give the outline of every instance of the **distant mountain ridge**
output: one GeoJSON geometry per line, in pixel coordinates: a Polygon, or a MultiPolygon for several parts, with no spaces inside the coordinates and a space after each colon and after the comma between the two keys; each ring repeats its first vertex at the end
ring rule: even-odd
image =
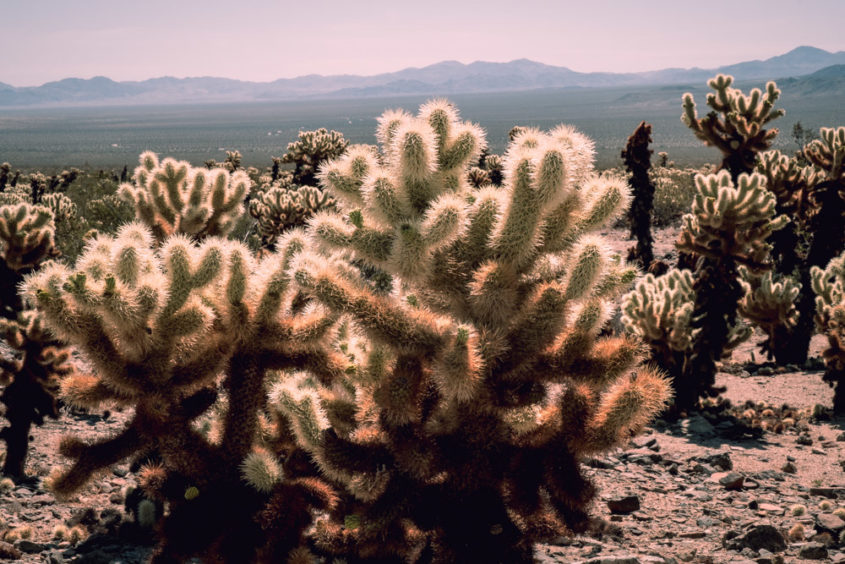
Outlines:
{"type": "Polygon", "coordinates": [[[597,87],[699,84],[718,73],[732,74],[737,80],[768,79],[789,79],[810,76],[816,81],[813,92],[824,91],[828,81],[830,88],[841,88],[845,63],[845,50],[832,53],[815,47],[803,46],[769,59],[748,61],[712,69],[684,69],[674,68],[635,73],[581,72],[524,59],[501,63],[479,61],[468,64],[452,61],[444,61],[420,68],[407,68],[399,71],[370,76],[342,75],[309,75],[260,83],[213,77],[182,78],[162,77],[139,81],[116,81],[100,76],[89,79],[69,78],[33,87],[16,87],[0,82],[0,107],[99,105],[131,105],[291,100],[307,98],[349,98],[412,94],[443,95],[460,93],[516,91],[546,88],[584,88],[597,87]]]}

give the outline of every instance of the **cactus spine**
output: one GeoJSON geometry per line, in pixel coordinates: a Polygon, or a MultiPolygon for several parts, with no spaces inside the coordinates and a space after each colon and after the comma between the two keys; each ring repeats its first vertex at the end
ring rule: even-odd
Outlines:
{"type": "Polygon", "coordinates": [[[423,106],[416,117],[401,111],[386,112],[378,121],[379,156],[368,150],[353,150],[321,170],[322,181],[343,206],[344,214],[320,213],[312,221],[313,236],[334,259],[305,252],[292,269],[298,285],[326,307],[350,315],[373,342],[366,350],[343,344],[360,361],[341,387],[279,392],[277,401],[323,474],[343,485],[347,494],[327,521],[318,523],[316,544],[330,553],[408,561],[531,561],[531,543],[583,526],[593,489],[577,465],[580,456],[608,448],[642,427],[667,399],[667,384],[650,368],[631,373],[639,358],[639,344],[625,337],[597,337],[611,310],[610,301],[635,273],[611,259],[593,231],[613,220],[627,206],[627,186],[590,177],[592,144],[582,134],[564,126],[547,133],[528,128],[516,133],[505,157],[505,187],[470,189],[466,173],[485,143],[479,127],[460,120],[454,106],[438,99],[423,106]],[[386,269],[398,281],[395,295],[377,295],[336,257],[351,256],[386,269]]]}

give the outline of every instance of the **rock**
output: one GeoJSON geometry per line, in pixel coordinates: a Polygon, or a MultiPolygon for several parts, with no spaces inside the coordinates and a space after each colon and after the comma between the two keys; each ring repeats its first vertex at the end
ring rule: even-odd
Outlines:
{"type": "Polygon", "coordinates": [[[820,560],[828,558],[828,550],[823,544],[815,542],[810,542],[802,546],[799,550],[799,558],[815,560],[820,560]]]}
{"type": "Polygon", "coordinates": [[[699,457],[698,460],[725,471],[732,470],[733,468],[733,464],[729,453],[725,452],[721,452],[707,456],[699,457]]]}
{"type": "Polygon", "coordinates": [[[810,495],[814,495],[826,497],[832,499],[836,499],[839,493],[845,493],[845,488],[835,487],[811,487],[809,491],[810,495]]]}
{"type": "Polygon", "coordinates": [[[613,555],[601,557],[593,558],[582,562],[582,564],[643,564],[639,558],[629,555],[621,555],[611,556],[613,555]]]}
{"type": "Polygon", "coordinates": [[[691,531],[680,533],[678,536],[679,538],[698,539],[706,537],[706,531],[696,530],[695,531],[691,531]]]}
{"type": "Polygon", "coordinates": [[[795,464],[791,461],[788,461],[781,467],[781,471],[785,473],[794,474],[797,472],[797,468],[795,464]]]}
{"type": "Polygon", "coordinates": [[[11,544],[0,540],[0,559],[17,560],[23,558],[23,553],[11,544]]]}
{"type": "Polygon", "coordinates": [[[715,436],[716,434],[714,426],[700,415],[694,415],[681,422],[681,428],[684,433],[692,435],[711,436],[715,436]]]}
{"type": "Polygon", "coordinates": [[[808,446],[813,444],[813,439],[808,435],[802,434],[797,437],[796,442],[797,444],[802,445],[808,446]]]}
{"type": "MultiPolygon", "coordinates": [[[[729,472],[719,477],[718,482],[727,490],[741,490],[745,479],[742,474],[735,472],[729,472]]],[[[712,476],[716,477],[717,475],[712,476]]]]}
{"type": "Polygon", "coordinates": [[[786,550],[787,544],[782,534],[774,527],[770,525],[757,525],[749,530],[741,539],[742,546],[756,550],[765,549],[773,553],[780,552],[786,550]]]}
{"type": "Polygon", "coordinates": [[[607,505],[611,512],[615,514],[628,514],[638,510],[640,507],[640,502],[638,496],[634,495],[624,496],[618,497],[608,500],[607,505]]]}
{"type": "Polygon", "coordinates": [[[43,544],[24,539],[15,542],[15,547],[24,553],[33,554],[39,553],[45,550],[46,546],[43,544]]]}
{"type": "Polygon", "coordinates": [[[845,529],[845,522],[838,516],[832,513],[821,513],[816,516],[815,522],[818,528],[823,531],[827,531],[834,534],[834,536],[838,535],[839,531],[845,529]]]}
{"type": "Polygon", "coordinates": [[[781,506],[769,503],[759,503],[759,509],[766,512],[770,513],[783,514],[784,510],[781,506]]]}

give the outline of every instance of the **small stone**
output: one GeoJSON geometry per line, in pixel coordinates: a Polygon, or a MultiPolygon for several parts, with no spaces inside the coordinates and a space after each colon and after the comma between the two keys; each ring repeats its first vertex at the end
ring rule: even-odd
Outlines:
{"type": "Polygon", "coordinates": [[[28,540],[23,539],[16,542],[15,545],[16,548],[25,553],[32,554],[40,553],[45,549],[45,545],[28,540]]]}
{"type": "Polygon", "coordinates": [[[112,472],[115,476],[123,478],[124,477],[128,474],[128,469],[125,467],[121,466],[117,466],[112,468],[112,472]]]}
{"type": "Polygon", "coordinates": [[[683,532],[678,535],[681,538],[694,539],[698,539],[706,537],[706,531],[696,530],[694,531],[683,532]]]}
{"type": "Polygon", "coordinates": [[[760,510],[770,513],[783,514],[784,510],[781,506],[769,503],[762,503],[758,506],[760,510]]]}
{"type": "Polygon", "coordinates": [[[816,524],[820,530],[838,534],[841,530],[845,529],[845,522],[839,516],[832,513],[821,513],[816,516],[816,524]]]}
{"type": "Polygon", "coordinates": [[[765,549],[774,553],[786,550],[787,544],[782,534],[774,526],[768,525],[757,525],[748,531],[741,540],[741,545],[756,550],[765,549]]]}
{"type": "Polygon", "coordinates": [[[699,458],[699,460],[724,471],[733,470],[733,464],[729,453],[725,452],[723,452],[699,458]]]}
{"type": "Polygon", "coordinates": [[[791,461],[788,461],[781,467],[781,471],[785,473],[794,474],[797,472],[797,468],[795,464],[791,461]]]}
{"type": "Polygon", "coordinates": [[[730,472],[725,475],[721,476],[717,481],[727,490],[740,490],[742,487],[745,479],[743,475],[739,473],[735,472],[730,472]]]}
{"type": "Polygon", "coordinates": [[[4,541],[0,541],[0,559],[17,560],[23,558],[23,553],[10,543],[4,541]]]}
{"type": "Polygon", "coordinates": [[[682,422],[681,425],[682,430],[687,434],[691,434],[705,436],[715,436],[715,430],[713,425],[704,418],[698,415],[693,415],[682,422]]]}
{"type": "Polygon", "coordinates": [[[808,435],[804,434],[797,436],[796,443],[800,445],[808,446],[813,444],[813,439],[808,435]]]}
{"type": "Polygon", "coordinates": [[[634,495],[629,495],[610,499],[607,503],[608,507],[613,514],[628,514],[638,510],[640,507],[640,502],[638,496],[634,495]]]}
{"type": "Polygon", "coordinates": [[[832,499],[836,499],[839,492],[845,492],[845,488],[833,487],[811,487],[809,493],[813,495],[826,497],[832,499]]]}
{"type": "Polygon", "coordinates": [[[828,558],[828,550],[823,544],[815,542],[810,542],[802,546],[799,550],[799,558],[815,560],[820,560],[828,558]]]}

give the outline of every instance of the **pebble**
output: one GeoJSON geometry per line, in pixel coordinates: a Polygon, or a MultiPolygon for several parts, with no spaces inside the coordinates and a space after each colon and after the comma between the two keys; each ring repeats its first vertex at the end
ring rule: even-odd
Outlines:
{"type": "Polygon", "coordinates": [[[845,529],[845,522],[839,516],[832,513],[820,513],[815,519],[817,527],[821,530],[830,532],[837,535],[841,530],[845,529]]]}
{"type": "Polygon", "coordinates": [[[735,472],[731,472],[715,474],[711,478],[716,478],[721,485],[727,490],[738,490],[742,489],[745,478],[742,474],[735,472]]]}
{"type": "Polygon", "coordinates": [[[799,550],[798,556],[801,558],[815,560],[822,560],[828,558],[828,551],[825,545],[817,542],[811,542],[803,545],[799,550]]]}
{"type": "Polygon", "coordinates": [[[634,495],[627,495],[624,496],[613,498],[607,501],[607,505],[611,512],[615,514],[628,514],[640,509],[640,501],[638,496],[634,495]]]}

